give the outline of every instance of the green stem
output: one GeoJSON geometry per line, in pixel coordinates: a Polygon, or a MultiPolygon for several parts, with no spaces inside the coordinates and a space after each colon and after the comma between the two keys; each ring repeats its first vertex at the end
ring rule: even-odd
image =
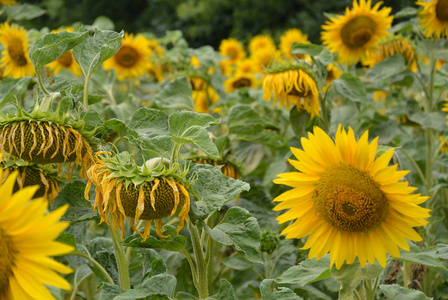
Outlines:
{"type": "Polygon", "coordinates": [[[324,127],[325,132],[328,132],[329,128],[328,113],[327,114],[326,103],[327,93],[331,86],[329,86],[326,91],[324,97],[321,97],[320,93],[319,96],[319,101],[321,108],[322,112],[322,116],[324,124],[325,129],[324,127]]]}
{"type": "Polygon", "coordinates": [[[105,276],[109,283],[114,284],[115,284],[113,280],[104,268],[94,259],[88,255],[85,254],[77,251],[78,252],[73,252],[67,255],[78,256],[85,258],[95,265],[101,272],[105,276]]]}
{"type": "Polygon", "coordinates": [[[207,267],[208,285],[209,293],[213,293],[214,281],[214,269],[215,263],[214,259],[215,245],[214,240],[209,237],[208,236],[207,243],[207,248],[206,257],[207,267]]]}
{"type": "Polygon", "coordinates": [[[403,265],[403,284],[405,288],[409,288],[409,286],[412,281],[412,276],[411,263],[405,261],[403,265]]]}
{"type": "Polygon", "coordinates": [[[426,145],[427,149],[426,166],[426,191],[427,195],[430,195],[430,191],[432,187],[433,182],[432,173],[432,143],[431,139],[432,135],[432,132],[430,128],[427,128],[425,131],[426,145]]]}
{"type": "Polygon", "coordinates": [[[413,165],[414,167],[417,171],[421,180],[422,180],[423,184],[426,185],[426,181],[425,176],[422,171],[421,169],[411,155],[403,148],[399,148],[399,151],[400,149],[410,161],[413,165]]]}
{"type": "MultiPolygon", "coordinates": [[[[93,273],[85,277],[79,282],[75,282],[75,284],[71,294],[70,300],[75,300],[77,291],[78,291],[80,285],[87,279],[91,276],[92,276],[93,273]]],[[[76,276],[77,272],[76,272],[75,277],[76,279],[76,276]]]]}
{"type": "Polygon", "coordinates": [[[444,139],[434,153],[432,158],[431,162],[434,163],[438,155],[443,147],[447,142],[448,140],[448,136],[444,138],[444,139]]]}
{"type": "Polygon", "coordinates": [[[367,279],[368,280],[364,280],[363,282],[365,293],[365,299],[368,300],[374,300],[374,291],[372,287],[372,283],[371,280],[367,279]]]}
{"type": "Polygon", "coordinates": [[[88,86],[89,84],[90,74],[87,76],[85,76],[84,84],[83,99],[83,104],[85,109],[87,110],[88,108],[88,86]]]}
{"type": "Polygon", "coordinates": [[[207,268],[206,263],[204,257],[203,250],[200,243],[200,239],[197,227],[190,222],[189,224],[190,234],[192,242],[194,253],[196,258],[198,275],[198,291],[200,299],[206,299],[208,296],[208,287],[207,268]]]}
{"type": "Polygon", "coordinates": [[[36,70],[36,74],[38,81],[38,83],[43,93],[48,96],[50,95],[50,93],[45,87],[42,81],[41,74],[41,68],[38,70],[36,70]]]}
{"type": "Polygon", "coordinates": [[[179,253],[181,253],[185,256],[190,266],[192,274],[193,282],[197,290],[199,290],[199,286],[197,276],[197,271],[194,264],[192,259],[191,259],[190,255],[187,251],[183,250],[184,251],[179,253]]]}
{"type": "Polygon", "coordinates": [[[113,243],[115,254],[118,270],[120,281],[120,285],[123,289],[128,290],[130,289],[130,283],[128,265],[125,254],[123,246],[120,244],[121,238],[118,232],[116,232],[112,226],[108,225],[111,235],[113,243]]]}

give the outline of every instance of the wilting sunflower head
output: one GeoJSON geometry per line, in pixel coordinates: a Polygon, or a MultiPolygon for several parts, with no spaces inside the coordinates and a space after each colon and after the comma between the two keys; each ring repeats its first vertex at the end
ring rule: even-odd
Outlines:
{"type": "Polygon", "coordinates": [[[59,181],[57,178],[57,174],[34,164],[27,164],[21,160],[14,161],[10,160],[4,163],[0,163],[0,168],[3,168],[3,174],[0,179],[0,183],[3,183],[11,173],[17,171],[16,182],[13,189],[13,193],[14,193],[28,186],[39,186],[38,190],[34,194],[32,199],[44,197],[53,202],[59,191],[59,181]]]}
{"type": "Polygon", "coordinates": [[[231,62],[235,63],[240,60],[246,57],[246,53],[242,44],[237,40],[233,38],[228,38],[230,39],[226,39],[222,40],[219,49],[219,53],[223,56],[228,57],[231,62]]]}
{"type": "Polygon", "coordinates": [[[35,74],[34,67],[29,57],[28,51],[29,51],[27,32],[23,27],[5,22],[0,25],[0,43],[4,45],[5,50],[2,51],[2,57],[0,61],[0,67],[4,68],[3,71],[3,77],[20,78],[28,76],[32,76],[35,74]]]}
{"type": "Polygon", "coordinates": [[[416,4],[421,6],[424,8],[418,14],[420,26],[424,31],[424,35],[427,37],[436,36],[434,37],[440,38],[447,37],[448,29],[448,0],[432,0],[428,2],[424,1],[417,1],[416,4]]]}
{"type": "MultiPolygon", "coordinates": [[[[70,284],[57,273],[67,274],[73,272],[72,269],[52,259],[51,256],[67,254],[73,251],[73,247],[54,240],[63,230],[69,226],[69,222],[57,222],[64,214],[67,209],[68,205],[59,208],[47,214],[48,203],[46,199],[40,198],[30,201],[38,187],[25,187],[13,194],[13,190],[16,180],[17,172],[12,172],[0,185],[0,243],[0,294],[2,300],[25,299],[43,299],[56,300],[45,285],[54,286],[66,290],[71,290],[70,284]]],[[[3,168],[0,168],[0,178],[3,178],[3,168]]]]}
{"type": "Polygon", "coordinates": [[[112,57],[103,63],[104,70],[115,69],[118,80],[123,80],[127,78],[137,78],[141,76],[149,69],[150,65],[149,57],[151,56],[152,50],[149,48],[148,41],[144,36],[140,35],[135,36],[132,34],[125,33],[120,50],[112,57]]]}
{"type": "Polygon", "coordinates": [[[380,62],[384,61],[388,57],[397,55],[401,55],[404,59],[406,65],[410,65],[411,70],[415,71],[416,69],[415,55],[414,50],[412,46],[407,39],[401,36],[397,35],[380,42],[375,50],[369,53],[365,60],[362,63],[370,68],[380,62]]]}
{"type": "MultiPolygon", "coordinates": [[[[292,58],[292,47],[291,47],[294,42],[303,43],[307,44],[311,42],[308,41],[308,37],[307,35],[302,33],[300,29],[292,28],[283,33],[283,34],[280,38],[280,44],[279,46],[280,50],[290,58],[292,58]]],[[[295,55],[298,59],[303,58],[303,54],[295,54],[295,55]]]]}
{"type": "Polygon", "coordinates": [[[374,7],[371,7],[371,0],[359,0],[359,4],[354,0],[352,11],[347,6],[345,15],[338,15],[334,18],[330,18],[322,27],[324,30],[321,34],[323,44],[327,46],[332,53],[338,53],[338,59],[343,63],[355,63],[367,56],[370,51],[375,50],[376,45],[388,34],[387,30],[391,27],[393,16],[389,16],[392,8],[386,7],[379,9],[382,2],[378,2],[374,7]]]}
{"type": "MultiPolygon", "coordinates": [[[[49,68],[52,69],[54,74],[58,74],[62,69],[66,69],[73,73],[75,76],[79,76],[82,74],[82,70],[78,64],[74,59],[72,50],[69,50],[69,51],[61,56],[56,60],[48,65],[49,68]]],[[[71,27],[67,27],[57,30],[53,30],[50,32],[54,33],[63,32],[61,31],[73,32],[73,28],[71,27]]]]}
{"type": "Polygon", "coordinates": [[[386,268],[386,252],[398,258],[400,254],[397,246],[409,252],[409,246],[406,239],[420,241],[422,237],[412,228],[427,224],[426,218],[430,217],[429,210],[418,206],[429,198],[413,192],[417,189],[410,186],[403,178],[409,171],[397,170],[397,165],[388,166],[394,152],[393,148],[376,158],[378,137],[368,143],[368,132],[365,132],[358,141],[351,127],[348,131],[339,126],[334,141],[320,128],[314,126],[314,133],[309,133],[309,137],[300,139],[303,149],[290,148],[297,160],[288,160],[298,171],[280,174],[273,182],[294,188],[275,198],[274,202],[281,202],[273,210],[289,210],[276,218],[281,223],[296,220],[282,232],[288,238],[299,238],[308,237],[303,249],[310,249],[309,256],[319,259],[330,251],[331,265],[336,264],[336,268],[340,269],[343,263],[352,264],[357,256],[363,269],[367,262],[373,264],[376,258],[382,266],[386,268]]]}
{"type": "Polygon", "coordinates": [[[273,38],[268,35],[257,35],[252,38],[249,43],[249,50],[251,54],[252,55],[258,51],[264,49],[273,49],[275,52],[276,48],[273,38]]]}
{"type": "Polygon", "coordinates": [[[264,100],[269,101],[273,96],[274,100],[274,107],[279,101],[279,107],[285,106],[288,110],[292,106],[299,108],[303,106],[311,115],[312,118],[319,115],[319,95],[316,81],[312,70],[303,63],[295,62],[286,62],[282,64],[272,64],[269,68],[265,69],[266,74],[263,85],[264,100]]]}
{"type": "Polygon", "coordinates": [[[251,74],[247,73],[243,73],[239,72],[241,73],[237,73],[232,77],[229,78],[224,82],[225,90],[228,94],[229,93],[244,87],[251,88],[255,88],[257,85],[257,80],[255,76],[251,74]]]}
{"type": "Polygon", "coordinates": [[[94,205],[101,217],[101,222],[109,223],[109,212],[112,217],[112,226],[118,226],[124,235],[124,222],[129,218],[131,227],[146,240],[150,233],[151,222],[154,220],[156,231],[159,237],[167,237],[162,234],[162,218],[175,215],[178,208],[182,207],[179,213],[178,234],[188,219],[190,204],[189,194],[184,186],[188,184],[185,180],[188,169],[182,171],[181,166],[177,164],[171,165],[168,160],[161,158],[155,158],[147,161],[140,167],[136,166],[135,162],[131,161],[129,153],[125,152],[113,156],[109,153],[99,151],[96,158],[96,162],[88,171],[88,181],[85,192],[85,198],[89,201],[89,193],[92,182],[96,187],[96,193],[94,205]],[[136,226],[138,220],[145,220],[144,232],[140,233],[136,226]]]}

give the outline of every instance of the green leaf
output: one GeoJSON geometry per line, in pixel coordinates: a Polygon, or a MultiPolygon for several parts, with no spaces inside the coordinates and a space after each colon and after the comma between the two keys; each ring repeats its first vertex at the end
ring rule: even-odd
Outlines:
{"type": "Polygon", "coordinates": [[[134,247],[147,248],[158,249],[162,249],[179,252],[184,252],[186,243],[186,237],[181,235],[177,235],[176,228],[170,225],[164,226],[163,234],[170,236],[167,238],[160,238],[154,235],[154,230],[152,230],[152,234],[143,242],[142,236],[137,235],[133,235],[128,237],[124,242],[124,246],[134,247]]]}
{"type": "Polygon", "coordinates": [[[109,18],[105,16],[100,16],[96,18],[91,27],[94,28],[102,30],[108,30],[113,31],[115,26],[114,25],[113,21],[109,18]]]}
{"type": "Polygon", "coordinates": [[[209,300],[238,300],[238,299],[235,294],[234,289],[231,283],[225,279],[223,278],[222,278],[219,283],[220,284],[218,293],[206,299],[209,300]]]}
{"type": "Polygon", "coordinates": [[[398,18],[411,17],[415,16],[418,12],[418,9],[413,7],[406,7],[398,11],[394,16],[394,18],[398,18]]]}
{"type": "Polygon", "coordinates": [[[134,300],[142,298],[143,299],[147,299],[148,296],[151,295],[151,291],[146,287],[138,286],[133,289],[128,290],[113,298],[113,300],[134,300]]]}
{"type": "Polygon", "coordinates": [[[366,72],[365,78],[373,82],[386,80],[389,78],[407,70],[404,59],[402,55],[397,55],[393,56],[387,57],[384,61],[380,62],[366,72]]]}
{"type": "Polygon", "coordinates": [[[283,287],[275,288],[276,285],[273,279],[264,279],[260,284],[260,286],[261,300],[301,300],[303,299],[296,294],[290,289],[285,287],[283,287]]]}
{"type": "Polygon", "coordinates": [[[290,121],[291,126],[297,138],[305,136],[306,130],[306,126],[308,122],[310,119],[310,113],[309,113],[305,111],[300,111],[295,107],[293,107],[290,111],[289,119],[290,121]]]}
{"type": "Polygon", "coordinates": [[[113,299],[117,296],[125,292],[125,290],[119,286],[114,284],[112,284],[105,282],[103,282],[98,285],[98,289],[101,290],[103,299],[113,299]]]}
{"type": "Polygon", "coordinates": [[[29,84],[34,80],[30,77],[25,77],[18,79],[9,78],[5,78],[1,81],[0,88],[0,99],[2,99],[0,102],[0,107],[7,103],[16,102],[24,96],[27,91],[29,84]]]}
{"type": "Polygon", "coordinates": [[[34,65],[36,70],[39,70],[41,67],[54,61],[66,53],[71,49],[82,42],[87,38],[89,31],[79,32],[71,32],[63,31],[58,33],[48,33],[43,36],[36,41],[31,48],[29,52],[30,58],[34,65]]]}
{"type": "Polygon", "coordinates": [[[428,297],[422,292],[418,290],[415,290],[402,287],[396,284],[390,285],[383,285],[385,284],[378,286],[387,298],[389,300],[428,300],[433,299],[432,297],[428,297]]]}
{"type": "Polygon", "coordinates": [[[176,287],[177,283],[177,279],[173,275],[167,274],[160,274],[151,277],[145,280],[142,284],[142,286],[146,287],[150,290],[151,294],[165,295],[171,299],[174,298],[174,294],[176,287]]]}
{"type": "Polygon", "coordinates": [[[337,94],[347,98],[355,102],[360,102],[366,99],[366,91],[364,86],[362,82],[358,77],[353,75],[349,73],[343,73],[340,77],[332,82],[334,92],[337,94]]]}
{"type": "Polygon", "coordinates": [[[168,158],[168,156],[172,151],[174,147],[174,142],[171,136],[165,135],[157,136],[152,138],[136,137],[129,136],[125,138],[132,144],[138,147],[142,150],[144,157],[147,159],[155,157],[164,157],[168,158]]]}
{"type": "Polygon", "coordinates": [[[24,4],[17,4],[9,6],[3,5],[4,10],[5,9],[6,13],[8,16],[8,21],[18,21],[29,20],[42,16],[46,11],[40,7],[39,6],[26,3],[22,3],[24,4]]]}
{"type": "Polygon", "coordinates": [[[292,52],[292,54],[304,54],[312,56],[316,56],[320,54],[324,48],[321,46],[313,44],[307,44],[295,42],[293,42],[291,46],[292,52]]]}
{"type": "Polygon", "coordinates": [[[253,262],[262,263],[262,261],[259,250],[260,244],[260,229],[257,221],[247,210],[240,207],[231,207],[226,213],[222,221],[212,229],[205,225],[206,232],[216,241],[225,245],[233,246],[237,252],[244,256],[248,260],[253,262]]]}
{"type": "Polygon", "coordinates": [[[223,264],[228,268],[241,271],[249,269],[253,267],[253,264],[245,259],[241,257],[234,256],[232,257],[227,257],[222,260],[223,264]]]}
{"type": "Polygon", "coordinates": [[[146,137],[148,138],[160,135],[165,135],[169,133],[168,126],[168,115],[164,112],[159,110],[143,107],[135,112],[130,121],[127,127],[134,131],[140,136],[146,137]]]}
{"type": "Polygon", "coordinates": [[[75,237],[71,234],[67,232],[62,232],[56,240],[59,242],[72,246],[73,246],[75,250],[73,251],[76,251],[77,247],[75,237]]]}
{"type": "Polygon", "coordinates": [[[419,124],[425,129],[428,128],[434,129],[438,131],[445,131],[446,129],[446,114],[443,113],[439,111],[435,112],[428,113],[424,112],[419,112],[411,114],[408,115],[409,120],[410,120],[419,124]]]}
{"type": "Polygon", "coordinates": [[[124,34],[123,30],[119,33],[113,31],[92,29],[94,30],[89,31],[89,36],[84,41],[73,48],[73,52],[74,58],[81,68],[84,76],[89,77],[96,67],[111,57],[118,52],[121,46],[124,34]]]}
{"type": "Polygon", "coordinates": [[[303,261],[298,265],[292,267],[287,270],[279,277],[275,281],[280,284],[295,284],[303,286],[320,280],[326,279],[331,277],[330,268],[330,257],[328,254],[318,261],[314,259],[307,259],[303,261]]]}
{"type": "Polygon", "coordinates": [[[135,131],[130,129],[124,122],[118,119],[109,119],[111,120],[107,120],[104,124],[106,127],[111,129],[117,133],[120,137],[130,138],[131,137],[137,137],[138,135],[135,131]]]}
{"type": "Polygon", "coordinates": [[[393,259],[418,264],[426,265],[426,266],[448,271],[447,265],[448,255],[448,245],[444,244],[439,244],[433,247],[423,250],[422,250],[416,245],[412,243],[409,243],[410,251],[407,251],[400,249],[400,256],[393,259]]]}
{"type": "Polygon", "coordinates": [[[200,299],[188,293],[181,291],[176,294],[175,300],[198,300],[200,299]]]}
{"type": "Polygon", "coordinates": [[[250,185],[243,181],[227,177],[219,170],[219,167],[214,167],[210,165],[194,165],[189,172],[189,176],[197,176],[196,180],[192,182],[191,186],[187,190],[196,196],[199,201],[195,203],[205,203],[205,208],[207,211],[207,215],[216,210],[219,210],[227,202],[235,200],[242,191],[247,191],[250,189],[250,185]]]}
{"type": "Polygon", "coordinates": [[[204,114],[188,111],[176,111],[169,116],[169,130],[172,135],[174,141],[178,143],[189,143],[194,145],[204,152],[209,156],[213,158],[219,158],[219,152],[216,146],[210,138],[206,128],[210,126],[219,124],[220,120],[215,118],[208,114],[204,114]]]}
{"type": "Polygon", "coordinates": [[[158,107],[169,109],[183,109],[194,110],[194,106],[192,96],[192,91],[190,83],[186,77],[179,77],[162,88],[162,90],[154,97],[154,101],[158,107]]]}

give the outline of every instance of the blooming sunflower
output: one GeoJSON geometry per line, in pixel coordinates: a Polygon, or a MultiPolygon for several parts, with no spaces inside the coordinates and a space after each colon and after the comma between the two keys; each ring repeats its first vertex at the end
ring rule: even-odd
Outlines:
{"type": "MultiPolygon", "coordinates": [[[[292,58],[292,47],[291,47],[294,42],[302,43],[306,44],[311,43],[308,41],[308,37],[307,35],[302,33],[300,29],[293,28],[288,30],[280,37],[280,43],[279,47],[281,51],[289,57],[292,58]]],[[[295,55],[298,59],[303,58],[303,54],[295,54],[295,55]]]]}
{"type": "Polygon", "coordinates": [[[238,63],[236,67],[236,73],[256,73],[259,69],[258,65],[256,61],[252,59],[244,59],[239,62],[238,63]]]}
{"type": "Polygon", "coordinates": [[[190,199],[183,182],[188,170],[181,172],[181,168],[177,163],[170,166],[170,162],[161,158],[155,158],[147,161],[140,167],[136,166],[131,160],[129,153],[123,152],[114,156],[105,152],[98,152],[96,156],[96,162],[88,171],[88,181],[85,192],[85,198],[89,201],[89,192],[92,182],[96,187],[96,195],[94,205],[98,210],[101,220],[109,224],[108,211],[111,215],[113,228],[117,225],[124,235],[124,222],[128,217],[132,228],[146,240],[150,233],[151,223],[154,219],[157,235],[163,238],[168,237],[162,234],[162,218],[174,215],[180,206],[183,206],[179,213],[178,233],[183,227],[188,218],[188,214],[190,207],[190,199]],[[144,232],[140,233],[136,226],[138,219],[145,220],[144,232]]]}
{"type": "Polygon", "coordinates": [[[422,1],[417,1],[416,4],[421,6],[424,8],[418,13],[419,19],[420,27],[424,29],[424,36],[429,37],[434,36],[438,38],[443,37],[447,37],[448,29],[448,1],[444,0],[433,0],[428,2],[422,1]]]}
{"type": "Polygon", "coordinates": [[[274,42],[272,38],[268,35],[256,35],[250,40],[249,45],[249,50],[252,55],[258,51],[266,48],[276,50],[276,47],[274,42]]]}
{"type": "Polygon", "coordinates": [[[16,0],[0,0],[0,4],[11,6],[11,5],[16,4],[16,0]]]}
{"type": "MultiPolygon", "coordinates": [[[[199,113],[209,113],[209,107],[214,104],[219,100],[219,94],[210,86],[203,90],[193,90],[192,92],[192,96],[194,103],[195,111],[199,113]]],[[[216,108],[211,111],[214,112],[220,112],[220,108],[216,108]]]]}
{"type": "Polygon", "coordinates": [[[286,106],[287,110],[293,105],[298,107],[302,106],[311,114],[311,118],[319,115],[319,95],[316,82],[312,71],[303,64],[294,62],[287,62],[283,64],[275,64],[266,70],[266,76],[263,82],[263,86],[264,100],[269,101],[273,95],[274,107],[279,99],[279,107],[286,106]]]}
{"type": "Polygon", "coordinates": [[[240,72],[229,78],[224,82],[225,90],[228,93],[232,92],[238,89],[245,87],[255,88],[257,85],[257,80],[255,76],[251,74],[247,73],[242,73],[240,72]]]}
{"type": "MultiPolygon", "coordinates": [[[[445,112],[448,112],[448,99],[445,99],[445,102],[443,108],[441,110],[445,112]]],[[[448,114],[446,117],[447,121],[446,125],[448,125],[448,114]]]]}
{"type": "Polygon", "coordinates": [[[440,140],[441,147],[440,151],[445,152],[443,153],[448,153],[448,142],[445,142],[442,146],[443,141],[444,143],[445,137],[441,136],[439,136],[439,140],[440,140]]]}
{"type": "MultiPolygon", "coordinates": [[[[49,68],[53,70],[54,74],[58,74],[62,69],[66,69],[73,73],[75,76],[79,76],[82,74],[82,70],[78,64],[74,59],[72,50],[69,50],[69,51],[61,56],[56,60],[48,65],[49,68]]],[[[50,31],[53,33],[57,33],[62,31],[73,32],[73,28],[71,27],[66,27],[66,28],[50,31]]]]}
{"type": "Polygon", "coordinates": [[[327,72],[326,83],[329,84],[334,80],[338,78],[343,73],[338,67],[333,64],[329,64],[328,66],[327,64],[327,72]]]}
{"type": "Polygon", "coordinates": [[[320,259],[330,251],[331,266],[335,263],[339,270],[345,260],[349,265],[358,257],[361,267],[365,267],[367,261],[373,264],[376,258],[382,266],[386,267],[386,251],[396,257],[401,256],[398,247],[410,251],[406,239],[420,241],[422,237],[412,228],[427,224],[424,218],[430,217],[429,210],[418,206],[429,198],[411,193],[417,189],[409,186],[408,182],[400,180],[410,171],[397,171],[397,165],[388,166],[395,149],[390,150],[375,159],[378,137],[369,144],[367,131],[357,141],[351,127],[347,132],[339,125],[334,141],[320,128],[314,126],[314,133],[309,133],[309,137],[300,139],[304,150],[290,148],[298,160],[288,160],[299,172],[282,173],[273,182],[290,186],[294,188],[282,194],[273,200],[280,203],[273,210],[290,210],[276,218],[281,223],[296,220],[281,233],[287,235],[286,238],[302,238],[309,235],[303,249],[310,249],[309,257],[320,259]]]}
{"type": "Polygon", "coordinates": [[[2,52],[2,57],[0,61],[0,67],[4,68],[3,73],[3,77],[20,78],[28,76],[33,76],[35,73],[34,66],[30,60],[28,52],[29,50],[27,32],[24,28],[14,24],[10,24],[6,22],[0,25],[0,43],[2,43],[5,49],[2,52]]]}
{"type": "Polygon", "coordinates": [[[278,61],[281,56],[281,52],[277,50],[277,51],[271,48],[265,48],[260,50],[253,54],[253,59],[257,64],[257,71],[259,72],[263,72],[264,68],[268,67],[271,63],[278,61]]]}
{"type": "Polygon", "coordinates": [[[391,27],[393,16],[389,16],[392,8],[385,7],[380,10],[378,9],[382,2],[378,2],[374,7],[371,7],[371,0],[359,0],[359,4],[354,0],[352,11],[347,6],[345,15],[338,15],[334,18],[330,18],[322,27],[324,30],[321,34],[323,44],[327,46],[332,53],[338,53],[339,60],[343,63],[355,63],[366,56],[371,51],[375,49],[376,44],[388,34],[387,30],[391,27]]]}
{"type": "MultiPolygon", "coordinates": [[[[68,290],[72,289],[70,284],[56,272],[67,274],[72,272],[72,269],[50,258],[52,256],[70,253],[74,250],[71,246],[55,241],[55,239],[70,224],[66,222],[57,222],[64,214],[67,209],[68,205],[62,207],[48,214],[44,214],[48,206],[48,201],[42,197],[29,202],[38,187],[26,187],[13,194],[13,190],[16,180],[17,172],[12,172],[0,186],[0,236],[0,291],[1,299],[7,300],[20,299],[55,299],[44,285],[49,285],[68,290]]],[[[3,171],[0,167],[0,179],[3,171]]]]}
{"type": "Polygon", "coordinates": [[[150,67],[149,57],[153,51],[149,47],[147,39],[141,35],[134,36],[133,34],[125,33],[120,50],[112,57],[103,63],[104,70],[115,69],[118,80],[123,80],[127,78],[137,78],[143,75],[150,67]]]}
{"type": "Polygon", "coordinates": [[[235,63],[240,60],[246,57],[246,53],[242,44],[237,40],[233,38],[228,38],[230,39],[225,39],[221,41],[221,43],[219,47],[219,50],[220,54],[226,57],[233,63],[235,63]]]}

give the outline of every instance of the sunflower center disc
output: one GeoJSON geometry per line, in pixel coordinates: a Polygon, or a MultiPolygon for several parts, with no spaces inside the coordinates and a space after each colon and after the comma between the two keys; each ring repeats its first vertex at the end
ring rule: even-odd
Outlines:
{"type": "Polygon", "coordinates": [[[7,50],[12,60],[19,66],[23,66],[27,64],[27,60],[25,56],[25,53],[20,40],[15,40],[10,43],[10,44],[7,50]]]}
{"type": "Polygon", "coordinates": [[[132,67],[136,64],[139,58],[139,54],[134,48],[127,46],[122,46],[116,56],[116,62],[120,65],[127,68],[132,67]]]}
{"type": "Polygon", "coordinates": [[[4,295],[6,293],[9,283],[9,279],[12,274],[12,269],[14,257],[14,253],[11,238],[5,234],[4,230],[0,227],[0,295],[4,295]]]}
{"type": "Polygon", "coordinates": [[[251,83],[250,79],[242,78],[238,80],[233,83],[233,87],[237,89],[239,88],[246,87],[250,87],[251,83]]]}
{"type": "Polygon", "coordinates": [[[439,0],[436,5],[436,10],[435,8],[436,14],[436,18],[441,21],[448,21],[448,0],[439,0]]]}
{"type": "Polygon", "coordinates": [[[62,65],[66,67],[70,67],[72,63],[73,59],[72,58],[72,54],[69,52],[67,52],[67,53],[58,58],[58,62],[62,65]]]}
{"type": "Polygon", "coordinates": [[[360,16],[351,20],[345,24],[341,30],[341,37],[345,45],[350,48],[358,48],[362,47],[369,42],[372,37],[375,33],[376,29],[376,25],[374,21],[370,18],[365,16],[360,16]]]}
{"type": "Polygon", "coordinates": [[[320,216],[337,229],[348,232],[360,232],[368,230],[372,228],[383,221],[387,214],[388,202],[385,196],[378,186],[368,174],[352,166],[341,165],[329,169],[323,174],[317,186],[317,194],[316,198],[317,210],[320,216]]]}

